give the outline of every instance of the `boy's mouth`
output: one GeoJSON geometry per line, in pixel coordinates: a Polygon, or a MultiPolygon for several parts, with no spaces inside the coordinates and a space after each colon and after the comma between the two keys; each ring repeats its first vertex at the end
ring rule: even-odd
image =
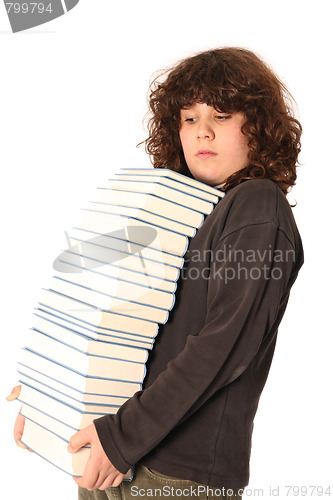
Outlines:
{"type": "Polygon", "coordinates": [[[217,155],[217,154],[210,150],[199,150],[197,154],[195,155],[200,159],[206,159],[210,158],[217,155]]]}

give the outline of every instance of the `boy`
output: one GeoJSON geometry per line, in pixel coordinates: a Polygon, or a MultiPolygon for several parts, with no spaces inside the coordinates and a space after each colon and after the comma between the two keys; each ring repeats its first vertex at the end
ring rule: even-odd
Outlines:
{"type": "MultiPolygon", "coordinates": [[[[292,286],[303,263],[302,243],[290,207],[285,196],[296,180],[296,167],[300,144],[301,127],[288,106],[288,91],[267,66],[252,51],[236,48],[225,48],[203,52],[179,62],[161,82],[153,81],[150,100],[149,138],[144,142],[156,168],[170,168],[225,191],[225,195],[192,240],[185,258],[186,262],[178,287],[175,306],[167,323],[161,327],[156,343],[148,361],[143,389],[127,401],[114,416],[104,416],[72,437],[68,451],[74,452],[86,444],[91,443],[91,454],[83,477],[76,480],[81,500],[131,497],[139,494],[144,499],[160,486],[162,496],[170,496],[170,488],[176,489],[183,498],[191,493],[201,498],[239,498],[249,479],[249,463],[253,422],[261,393],[267,378],[274,350],[278,326],[284,313],[292,286]],[[124,474],[134,463],[136,467],[132,483],[121,482],[124,474]]],[[[15,433],[18,439],[21,429],[15,433]]]]}

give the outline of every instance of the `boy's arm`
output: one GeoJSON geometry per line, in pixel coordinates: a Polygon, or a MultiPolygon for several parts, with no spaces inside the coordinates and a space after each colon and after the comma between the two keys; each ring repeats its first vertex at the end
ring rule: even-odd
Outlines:
{"type": "Polygon", "coordinates": [[[273,255],[276,248],[285,251],[292,248],[290,242],[274,221],[245,227],[233,232],[220,241],[220,248],[243,249],[245,253],[249,247],[257,257],[256,261],[242,263],[247,269],[247,275],[254,279],[232,279],[226,285],[222,277],[235,265],[235,273],[237,263],[226,260],[218,263],[220,267],[216,270],[216,279],[208,279],[207,313],[205,325],[197,336],[189,336],[185,348],[167,367],[148,388],[137,393],[122,406],[116,415],[108,415],[94,421],[102,445],[108,457],[118,470],[124,472],[161,442],[173,429],[197,410],[218,390],[230,383],[242,374],[256,354],[265,334],[275,322],[282,301],[285,305],[288,299],[287,286],[295,262],[275,262],[269,259],[268,247],[273,255]],[[269,275],[276,267],[275,276],[280,275],[281,279],[268,279],[269,275]],[[251,269],[265,269],[259,279],[256,272],[251,273],[251,269]]]}

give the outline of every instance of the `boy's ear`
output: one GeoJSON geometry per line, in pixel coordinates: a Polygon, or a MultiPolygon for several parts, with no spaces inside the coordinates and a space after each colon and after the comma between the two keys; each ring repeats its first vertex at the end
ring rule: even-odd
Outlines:
{"type": "Polygon", "coordinates": [[[9,3],[5,0],[4,0],[5,6],[13,33],[21,31],[44,24],[64,14],[75,7],[79,2],[79,0],[64,0],[64,4],[61,0],[47,0],[44,2],[36,3],[19,0],[14,3],[9,3]]]}

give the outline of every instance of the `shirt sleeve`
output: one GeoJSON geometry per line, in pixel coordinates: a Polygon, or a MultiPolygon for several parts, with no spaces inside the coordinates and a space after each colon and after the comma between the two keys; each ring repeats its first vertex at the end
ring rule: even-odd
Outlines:
{"type": "Polygon", "coordinates": [[[168,363],[167,367],[147,389],[138,392],[121,407],[116,415],[108,415],[94,421],[102,446],[113,465],[123,473],[164,439],[168,433],[197,410],[218,390],[230,383],[242,374],[256,354],[264,338],[276,320],[281,303],[286,299],[286,292],[293,266],[293,251],[291,243],[274,220],[251,225],[235,230],[220,239],[212,254],[210,275],[207,279],[207,312],[204,326],[197,335],[189,335],[185,347],[178,356],[168,363]]]}

